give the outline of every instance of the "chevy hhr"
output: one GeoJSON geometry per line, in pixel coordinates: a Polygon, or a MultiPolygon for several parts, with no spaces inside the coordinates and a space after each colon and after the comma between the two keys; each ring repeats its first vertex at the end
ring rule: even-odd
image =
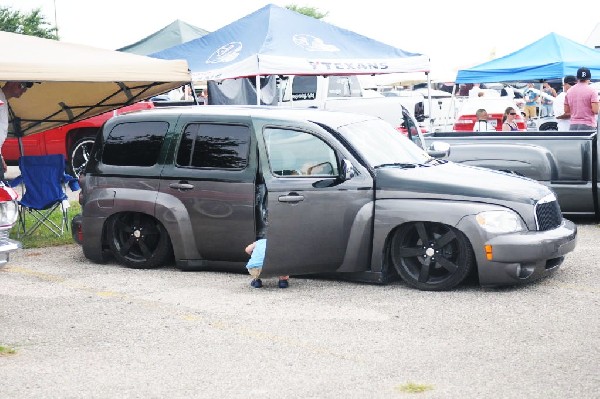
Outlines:
{"type": "MultiPolygon", "coordinates": [[[[129,268],[153,268],[172,262],[181,270],[211,270],[244,271],[248,257],[243,248],[260,237],[266,237],[268,243],[263,276],[319,274],[382,284],[398,278],[421,290],[446,290],[457,286],[473,273],[484,286],[511,285],[532,281],[558,270],[566,254],[575,248],[577,230],[572,222],[564,219],[552,190],[530,179],[481,168],[466,166],[434,158],[384,121],[371,116],[326,111],[256,107],[198,106],[149,110],[114,117],[106,123],[97,138],[84,174],[80,177],[82,214],[74,219],[73,233],[87,258],[103,263],[110,256],[129,268]]],[[[409,130],[415,122],[406,111],[404,120],[409,130]]]]}

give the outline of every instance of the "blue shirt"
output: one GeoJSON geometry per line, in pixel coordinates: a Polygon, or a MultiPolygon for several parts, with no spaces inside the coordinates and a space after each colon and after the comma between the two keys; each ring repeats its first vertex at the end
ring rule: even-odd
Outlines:
{"type": "Polygon", "coordinates": [[[526,103],[524,103],[528,106],[533,106],[537,105],[535,100],[537,96],[537,95],[534,91],[527,89],[525,92],[526,103]]]}
{"type": "Polygon", "coordinates": [[[246,266],[247,269],[256,268],[262,268],[266,252],[266,239],[260,239],[256,241],[256,245],[246,266]]]}

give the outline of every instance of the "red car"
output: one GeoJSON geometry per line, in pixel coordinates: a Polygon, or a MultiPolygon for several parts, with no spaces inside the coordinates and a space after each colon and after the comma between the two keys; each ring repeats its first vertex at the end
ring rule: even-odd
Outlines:
{"type": "MultiPolygon", "coordinates": [[[[83,170],[87,162],[90,151],[98,131],[103,124],[114,115],[141,109],[149,109],[154,107],[153,102],[139,102],[128,106],[73,123],[23,137],[22,139],[24,155],[36,155],[63,154],[67,160],[67,172],[77,177],[83,170]]],[[[14,137],[8,137],[2,147],[2,154],[8,165],[18,165],[18,159],[20,155],[18,139],[14,137]]]]}
{"type": "Polygon", "coordinates": [[[491,97],[489,98],[481,97],[471,98],[464,101],[461,106],[455,121],[453,128],[454,131],[473,131],[474,126],[477,119],[475,114],[478,109],[486,109],[489,118],[488,120],[496,129],[496,131],[502,131],[502,119],[505,109],[511,106],[519,114],[515,120],[520,131],[527,131],[525,120],[520,114],[520,110],[512,99],[505,97],[491,97]]]}

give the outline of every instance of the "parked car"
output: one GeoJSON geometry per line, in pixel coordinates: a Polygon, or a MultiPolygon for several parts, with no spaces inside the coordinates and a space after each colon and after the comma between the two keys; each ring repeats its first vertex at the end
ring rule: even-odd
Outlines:
{"type": "Polygon", "coordinates": [[[9,238],[10,232],[17,220],[18,216],[18,205],[17,201],[18,195],[11,187],[7,186],[0,180],[0,268],[9,262],[10,254],[21,247],[21,243],[13,240],[9,238]]]}
{"type": "MultiPolygon", "coordinates": [[[[76,177],[84,168],[97,133],[104,122],[115,115],[141,109],[148,109],[153,107],[153,102],[143,101],[76,122],[64,125],[41,132],[23,137],[22,142],[24,155],[36,155],[63,154],[67,162],[67,172],[76,177]]],[[[7,164],[16,166],[21,155],[18,138],[14,137],[7,137],[2,147],[2,154],[7,164]]]]}
{"type": "MultiPolygon", "coordinates": [[[[489,121],[494,126],[497,131],[502,131],[502,117],[507,107],[511,107],[517,111],[520,109],[515,102],[507,97],[487,97],[471,97],[464,100],[460,106],[453,128],[454,131],[472,131],[477,120],[476,113],[477,109],[485,109],[489,117],[489,121]]],[[[522,131],[527,131],[524,118],[519,115],[515,120],[519,129],[522,131]]]]}
{"type": "MultiPolygon", "coordinates": [[[[245,271],[246,245],[265,235],[269,242],[263,269],[263,276],[323,274],[382,284],[400,276],[408,284],[421,290],[446,290],[455,287],[475,272],[482,285],[521,284],[553,273],[575,246],[577,230],[573,223],[563,218],[553,191],[538,182],[506,173],[434,159],[388,123],[374,116],[317,110],[270,107],[197,107],[161,108],[118,116],[108,121],[98,136],[86,169],[80,177],[82,214],[74,219],[72,232],[87,258],[102,263],[111,256],[130,268],[151,268],[161,266],[173,258],[180,269],[245,271]]],[[[412,132],[417,123],[404,108],[405,122],[412,132]]]]}

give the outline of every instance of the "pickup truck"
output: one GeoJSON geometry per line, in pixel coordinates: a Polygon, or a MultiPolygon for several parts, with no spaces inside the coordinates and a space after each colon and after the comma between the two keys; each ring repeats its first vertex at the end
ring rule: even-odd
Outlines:
{"type": "MultiPolygon", "coordinates": [[[[308,109],[287,109],[279,107],[197,107],[162,108],[121,115],[108,120],[98,135],[85,172],[80,176],[82,213],[73,220],[72,233],[87,258],[101,263],[112,257],[125,266],[136,268],[155,268],[172,262],[182,270],[217,270],[244,271],[248,257],[243,248],[258,238],[267,238],[268,243],[261,276],[324,274],[359,281],[384,283],[400,277],[410,286],[423,290],[446,290],[456,287],[474,272],[482,285],[516,285],[552,274],[576,245],[576,225],[563,218],[553,192],[541,183],[513,175],[432,158],[388,123],[374,116],[308,109]]],[[[404,117],[411,118],[410,112],[403,110],[404,117]]]]}
{"type": "Polygon", "coordinates": [[[278,82],[279,98],[279,106],[299,108],[315,108],[319,109],[360,113],[377,116],[393,125],[394,127],[399,128],[403,122],[402,105],[411,112],[419,122],[425,121],[425,102],[422,95],[418,95],[402,97],[366,96],[357,75],[303,76],[285,75],[280,77],[278,82]]]}
{"type": "Polygon", "coordinates": [[[600,170],[598,159],[598,132],[521,131],[519,132],[428,132],[423,134],[424,148],[430,147],[434,144],[439,147],[441,142],[449,145],[448,160],[466,165],[477,166],[504,171],[536,180],[552,189],[556,195],[563,213],[569,215],[583,215],[600,217],[598,177],[600,170]]]}
{"type": "MultiPolygon", "coordinates": [[[[22,142],[24,155],[38,155],[63,154],[67,160],[67,173],[77,177],[85,166],[96,135],[104,122],[116,115],[136,110],[153,108],[153,103],[144,101],[123,107],[117,110],[108,112],[83,120],[23,137],[22,142]]],[[[2,155],[8,165],[18,165],[18,160],[21,154],[18,139],[14,137],[7,137],[2,147],[2,155]]]]}
{"type": "MultiPolygon", "coordinates": [[[[269,91],[267,103],[284,108],[311,108],[359,113],[377,116],[391,124],[400,131],[403,120],[402,107],[408,108],[419,122],[423,122],[425,118],[425,100],[421,93],[406,91],[413,95],[398,97],[386,97],[370,90],[364,91],[357,75],[302,76],[290,75],[281,75],[276,77],[276,84],[272,85],[269,91]]],[[[252,105],[256,102],[248,103],[250,95],[233,95],[230,93],[243,93],[247,90],[251,90],[253,95],[256,86],[252,80],[248,85],[236,86],[240,82],[233,83],[231,79],[214,84],[209,83],[209,94],[213,105],[252,105]],[[233,86],[226,85],[231,82],[233,86]]],[[[261,94],[265,96],[265,87],[261,94]]]]}

